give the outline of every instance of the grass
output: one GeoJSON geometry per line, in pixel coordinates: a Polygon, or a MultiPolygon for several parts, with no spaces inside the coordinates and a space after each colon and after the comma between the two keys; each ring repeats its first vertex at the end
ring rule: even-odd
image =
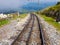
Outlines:
{"type": "MultiPolygon", "coordinates": [[[[0,22],[0,27],[4,25],[9,23],[10,21],[6,19],[1,19],[0,22]]],[[[20,14],[20,16],[18,17],[19,16],[15,16],[11,19],[9,20],[14,20],[18,18],[21,18],[21,19],[25,17],[26,17],[27,14],[20,14]]]]}
{"type": "Polygon", "coordinates": [[[0,20],[0,27],[4,25],[9,23],[9,20],[5,19],[4,20],[0,20]]]}
{"type": "Polygon", "coordinates": [[[57,21],[56,23],[53,18],[45,16],[46,15],[41,15],[41,17],[43,17],[45,21],[52,25],[59,31],[60,31],[60,25],[57,21]]]}
{"type": "Polygon", "coordinates": [[[20,18],[24,18],[28,15],[26,14],[22,14],[18,17],[20,18]]]}

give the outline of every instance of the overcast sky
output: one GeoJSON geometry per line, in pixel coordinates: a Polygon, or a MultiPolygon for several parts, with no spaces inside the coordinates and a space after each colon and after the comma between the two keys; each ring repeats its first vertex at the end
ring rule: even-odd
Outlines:
{"type": "MultiPolygon", "coordinates": [[[[0,7],[6,8],[5,7],[7,8],[10,7],[14,8],[15,6],[15,8],[25,4],[28,3],[32,2],[30,1],[32,0],[0,0],[0,7]]],[[[40,0],[40,2],[48,2],[46,3],[51,2],[57,2],[59,0],[40,0]]],[[[33,0],[31,1],[38,2],[38,0],[37,0],[33,0]]]]}

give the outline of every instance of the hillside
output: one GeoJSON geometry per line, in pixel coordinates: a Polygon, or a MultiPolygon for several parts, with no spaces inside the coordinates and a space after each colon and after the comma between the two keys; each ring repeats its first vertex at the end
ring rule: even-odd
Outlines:
{"type": "Polygon", "coordinates": [[[43,14],[47,16],[51,17],[55,19],[59,19],[57,20],[60,21],[60,4],[53,6],[46,9],[41,12],[41,14],[43,14]]]}
{"type": "Polygon", "coordinates": [[[60,3],[59,1],[57,4],[58,6],[60,3]]]}

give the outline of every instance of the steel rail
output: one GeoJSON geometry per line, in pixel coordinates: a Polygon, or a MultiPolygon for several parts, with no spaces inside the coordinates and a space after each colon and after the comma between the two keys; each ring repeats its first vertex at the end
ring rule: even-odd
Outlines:
{"type": "Polygon", "coordinates": [[[35,15],[37,19],[40,32],[40,33],[41,45],[45,45],[45,41],[43,31],[41,26],[40,21],[37,15],[33,14],[35,15]]]}
{"type": "Polygon", "coordinates": [[[28,42],[32,33],[33,28],[34,24],[34,15],[32,15],[33,17],[32,25],[30,33],[28,39],[26,43],[26,45],[29,45],[28,42]]]}
{"type": "Polygon", "coordinates": [[[28,22],[25,26],[21,32],[13,42],[12,41],[11,45],[15,45],[14,44],[18,38],[21,34],[22,33],[23,33],[24,30],[27,26],[31,20],[32,19],[32,15],[30,15],[30,18],[28,22]]]}

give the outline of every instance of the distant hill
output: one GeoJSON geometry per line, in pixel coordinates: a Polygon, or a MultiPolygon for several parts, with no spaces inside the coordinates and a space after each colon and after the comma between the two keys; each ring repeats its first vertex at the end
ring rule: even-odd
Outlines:
{"type": "Polygon", "coordinates": [[[22,8],[23,9],[30,11],[36,11],[41,10],[49,6],[52,6],[56,4],[54,3],[39,3],[41,4],[35,3],[28,3],[30,4],[23,5],[22,8]]]}

